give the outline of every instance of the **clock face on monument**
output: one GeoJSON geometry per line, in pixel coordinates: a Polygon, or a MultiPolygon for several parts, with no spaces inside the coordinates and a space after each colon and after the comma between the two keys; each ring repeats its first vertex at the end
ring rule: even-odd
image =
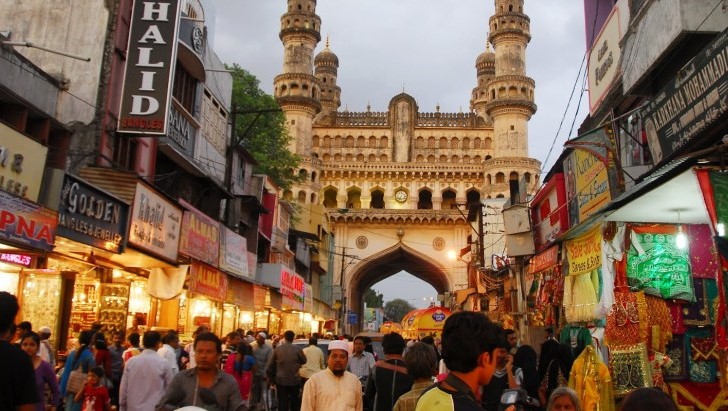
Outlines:
{"type": "Polygon", "coordinates": [[[397,190],[399,191],[395,192],[395,200],[400,203],[404,203],[407,200],[408,196],[407,192],[403,190],[397,190]]]}

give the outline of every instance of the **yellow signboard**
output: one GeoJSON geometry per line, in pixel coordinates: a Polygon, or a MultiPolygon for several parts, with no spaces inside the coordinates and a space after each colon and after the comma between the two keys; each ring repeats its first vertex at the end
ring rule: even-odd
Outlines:
{"type": "Polygon", "coordinates": [[[47,155],[47,148],[41,144],[5,125],[0,122],[0,189],[16,196],[37,202],[47,155]]]}
{"type": "Polygon", "coordinates": [[[593,271],[601,266],[601,228],[598,224],[587,233],[573,240],[566,241],[565,245],[569,267],[569,275],[575,275],[587,273],[593,271]]]}
{"type": "Polygon", "coordinates": [[[608,174],[608,170],[604,163],[599,160],[594,154],[584,150],[578,149],[574,151],[576,196],[579,213],[579,221],[583,221],[607,204],[611,199],[608,174]]]}

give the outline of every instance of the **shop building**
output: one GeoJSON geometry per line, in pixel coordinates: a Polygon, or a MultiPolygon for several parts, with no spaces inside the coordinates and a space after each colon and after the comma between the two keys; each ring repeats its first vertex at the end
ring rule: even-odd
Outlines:
{"type": "Polygon", "coordinates": [[[726,147],[724,140],[728,126],[728,36],[726,10],[713,2],[620,1],[606,9],[585,1],[586,20],[597,25],[586,29],[589,49],[590,114],[576,137],[566,142],[563,153],[544,179],[544,184],[530,203],[536,254],[529,261],[527,280],[528,323],[535,328],[553,326],[556,338],[570,345],[575,358],[577,384],[594,384],[596,396],[588,398],[607,408],[638,387],[656,387],[667,392],[680,407],[715,410],[728,405],[728,341],[726,337],[726,281],[724,212],[726,147]],[[588,370],[608,369],[609,379],[588,370]]]}

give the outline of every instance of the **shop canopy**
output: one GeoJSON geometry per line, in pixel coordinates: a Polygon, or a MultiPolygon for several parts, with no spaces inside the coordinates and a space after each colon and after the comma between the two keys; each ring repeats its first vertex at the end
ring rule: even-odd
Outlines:
{"type": "Polygon", "coordinates": [[[436,338],[440,337],[446,318],[451,315],[451,311],[444,307],[431,307],[427,308],[414,310],[405,315],[401,322],[403,338],[414,339],[420,339],[426,336],[432,336],[436,338]]]}
{"type": "Polygon", "coordinates": [[[402,333],[402,328],[400,324],[398,323],[389,322],[385,322],[380,326],[379,331],[381,333],[386,334],[391,332],[402,333]]]}

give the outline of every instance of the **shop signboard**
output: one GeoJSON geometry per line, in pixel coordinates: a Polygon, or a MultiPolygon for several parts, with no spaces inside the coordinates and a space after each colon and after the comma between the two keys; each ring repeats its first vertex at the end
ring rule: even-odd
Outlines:
{"type": "Polygon", "coordinates": [[[282,306],[285,308],[289,308],[295,310],[303,310],[304,304],[305,282],[302,277],[286,267],[284,265],[281,270],[281,278],[280,293],[282,297],[282,306]]]}
{"type": "Polygon", "coordinates": [[[725,120],[728,116],[728,29],[726,29],[704,48],[686,65],[676,75],[641,111],[649,146],[655,164],[669,158],[707,130],[725,120]]]}
{"type": "Polygon", "coordinates": [[[566,197],[568,204],[569,222],[571,227],[575,226],[597,212],[611,201],[616,193],[617,183],[617,169],[614,165],[614,148],[611,127],[603,127],[565,143],[565,147],[574,148],[563,164],[565,177],[566,197]]]}
{"type": "Polygon", "coordinates": [[[124,251],[129,209],[128,204],[72,175],[65,174],[62,186],[60,202],[58,208],[58,235],[81,243],[90,245],[119,254],[124,251]]]}
{"type": "Polygon", "coordinates": [[[43,176],[48,148],[5,125],[0,122],[0,190],[7,192],[16,196],[25,198],[32,201],[37,201],[43,176]]]}
{"type": "Polygon", "coordinates": [[[554,242],[557,237],[567,231],[569,227],[568,214],[566,203],[566,196],[563,173],[557,173],[542,187],[531,202],[531,217],[534,229],[534,240],[536,249],[538,252],[554,242]]]}
{"type": "Polygon", "coordinates": [[[589,96],[590,104],[590,113],[594,114],[599,107],[604,98],[610,90],[613,82],[619,72],[619,62],[621,51],[619,44],[621,36],[620,27],[620,16],[618,4],[615,4],[608,18],[602,27],[589,52],[588,63],[589,96]]]}
{"type": "Polygon", "coordinates": [[[575,275],[584,274],[593,271],[601,266],[601,242],[602,238],[601,231],[601,226],[597,224],[588,232],[583,235],[572,240],[565,241],[565,245],[569,270],[569,275],[575,275]]]}
{"type": "Polygon", "coordinates": [[[228,284],[227,297],[225,301],[231,303],[244,310],[252,310],[255,308],[254,303],[254,297],[253,284],[233,278],[228,278],[228,284]]]}
{"type": "Polygon", "coordinates": [[[242,278],[251,279],[252,277],[249,270],[247,244],[246,238],[239,235],[233,231],[221,225],[220,236],[220,243],[221,241],[219,267],[237,277],[242,278]]]}
{"type": "Polygon", "coordinates": [[[191,265],[189,284],[189,291],[200,294],[218,301],[224,301],[227,294],[228,283],[228,279],[226,274],[220,271],[215,268],[197,261],[193,261],[191,265]]]}
{"type": "Polygon", "coordinates": [[[53,249],[57,226],[57,213],[32,202],[0,190],[0,240],[11,242],[33,248],[49,251],[53,249]]]}
{"type": "Polygon", "coordinates": [[[137,182],[129,230],[128,242],[155,255],[162,257],[170,261],[177,261],[180,231],[182,219],[182,211],[169,201],[142,183],[137,182]]]}
{"type": "Polygon", "coordinates": [[[30,267],[32,260],[32,256],[20,253],[10,252],[2,252],[0,255],[0,262],[9,263],[26,267],[30,267]]]}
{"type": "Polygon", "coordinates": [[[179,252],[211,265],[217,266],[219,262],[220,238],[220,226],[219,222],[206,215],[182,199],[178,199],[179,203],[186,209],[183,216],[181,237],[179,247],[179,252]]]}
{"type": "Polygon", "coordinates": [[[162,138],[161,142],[169,144],[188,157],[188,159],[192,159],[194,154],[195,142],[198,129],[197,125],[189,120],[185,114],[182,114],[173,104],[170,105],[169,124],[166,136],[162,138]]]}
{"type": "Polygon", "coordinates": [[[558,264],[558,259],[559,245],[557,244],[548,248],[542,252],[536,255],[531,259],[529,269],[529,273],[537,273],[554,266],[558,264]]]}
{"type": "Polygon", "coordinates": [[[119,118],[117,131],[123,133],[134,133],[148,135],[163,135],[167,132],[169,108],[171,100],[174,65],[177,54],[179,17],[181,0],[165,0],[147,1],[135,0],[133,4],[126,60],[119,118]]]}

